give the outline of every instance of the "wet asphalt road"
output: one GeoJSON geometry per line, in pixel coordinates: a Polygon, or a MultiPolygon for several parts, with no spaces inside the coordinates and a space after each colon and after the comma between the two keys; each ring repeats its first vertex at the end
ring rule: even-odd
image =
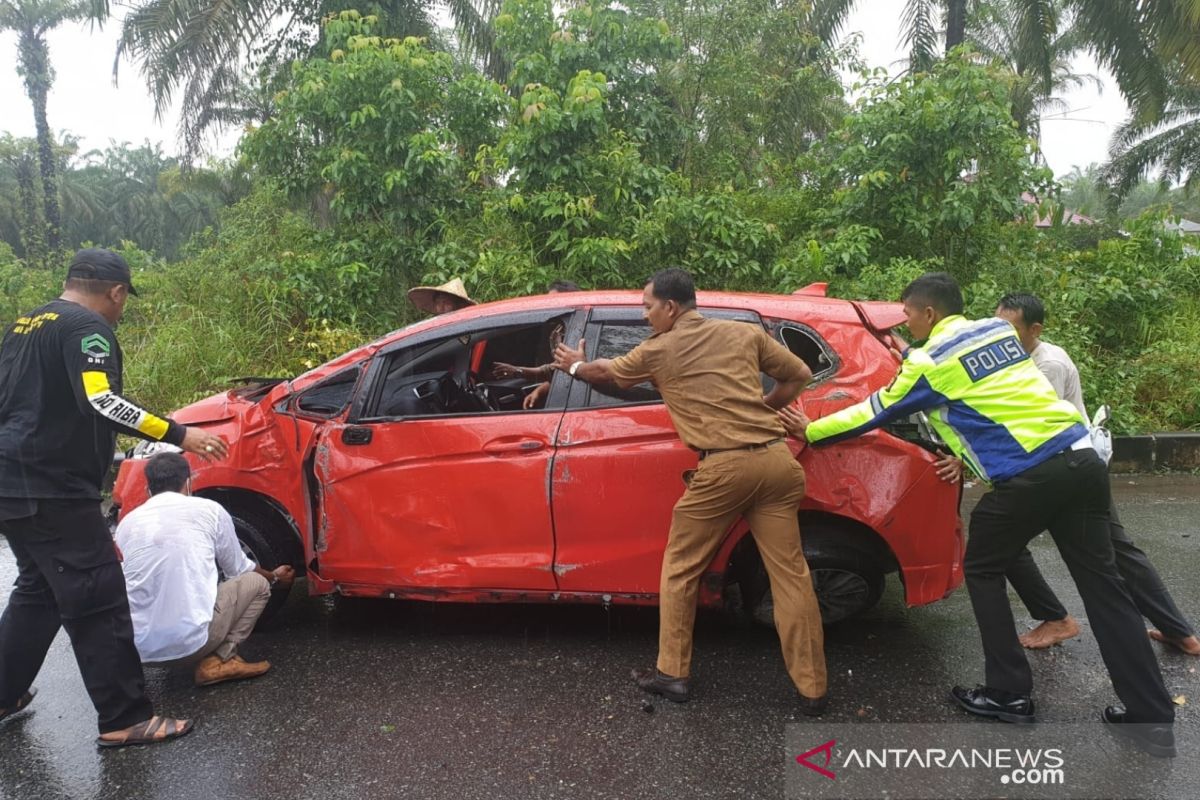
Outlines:
{"type": "MultiPolygon", "coordinates": [[[[193,735],[167,746],[110,752],[94,748],[94,717],[65,635],[58,635],[37,683],[41,693],[28,711],[0,725],[0,798],[330,798],[779,798],[784,796],[784,724],[800,721],[773,631],[738,626],[716,614],[700,616],[696,640],[693,702],[680,707],[660,702],[648,713],[628,677],[629,668],[653,663],[657,621],[654,609],[583,607],[458,606],[379,601],[338,602],[306,596],[300,588],[277,621],[242,647],[246,657],[271,659],[273,672],[256,681],[196,690],[187,673],[148,668],[148,690],[161,711],[200,720],[193,735]]],[[[895,576],[880,605],[864,617],[827,630],[827,655],[834,700],[828,722],[963,722],[963,715],[944,700],[949,685],[982,680],[982,658],[965,589],[933,607],[905,610],[895,576]]],[[[1200,477],[1115,477],[1114,482],[1125,526],[1157,565],[1185,613],[1200,618],[1200,477]]],[[[1090,722],[1114,697],[1088,625],[1083,619],[1082,637],[1032,657],[1040,719],[1049,722],[1090,722]]],[[[1170,693],[1187,697],[1176,725],[1182,756],[1165,765],[1155,795],[1182,799],[1200,796],[1200,660],[1158,650],[1170,693]]],[[[1082,606],[1053,546],[1044,535],[1034,542],[1035,556],[1071,612],[1082,618],[1082,606]]],[[[0,583],[7,585],[15,573],[13,558],[0,538],[0,583]]]]}

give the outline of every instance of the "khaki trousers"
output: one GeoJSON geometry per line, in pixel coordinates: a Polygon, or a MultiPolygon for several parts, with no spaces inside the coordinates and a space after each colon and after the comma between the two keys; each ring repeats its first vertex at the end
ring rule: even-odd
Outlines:
{"type": "Polygon", "coordinates": [[[237,653],[237,647],[248,638],[271,597],[270,586],[266,578],[252,571],[225,581],[219,585],[207,642],[202,649],[191,657],[194,661],[215,653],[222,661],[227,661],[237,653]]]}
{"type": "Polygon", "coordinates": [[[673,677],[689,677],[693,643],[693,631],[700,579],[736,518],[746,517],[768,574],[774,603],[774,617],[787,670],[800,693],[812,699],[826,694],[827,681],[820,614],[808,566],[802,553],[797,511],[804,494],[804,471],[782,441],[763,449],[716,452],[701,461],[682,498],[676,504],[662,568],[660,590],[660,625],[658,670],[673,677]]]}

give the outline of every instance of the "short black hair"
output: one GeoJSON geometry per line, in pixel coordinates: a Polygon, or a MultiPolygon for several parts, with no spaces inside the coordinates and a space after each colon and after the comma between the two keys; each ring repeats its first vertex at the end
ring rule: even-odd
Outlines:
{"type": "Polygon", "coordinates": [[[64,284],[65,288],[91,296],[97,296],[107,294],[113,287],[127,285],[121,282],[95,279],[73,277],[68,277],[64,284]]]}
{"type": "Polygon", "coordinates": [[[548,288],[547,292],[575,292],[583,290],[576,282],[563,279],[552,281],[548,288]]]}
{"type": "Polygon", "coordinates": [[[185,458],[179,453],[166,452],[156,454],[149,459],[145,468],[145,476],[150,494],[155,495],[165,491],[181,491],[190,477],[190,466],[185,458]]]}
{"type": "Polygon", "coordinates": [[[696,308],[696,294],[694,282],[690,273],[680,268],[674,267],[661,270],[655,273],[645,282],[652,287],[652,294],[661,301],[676,301],[682,308],[696,308]]]}
{"type": "Polygon", "coordinates": [[[902,302],[911,300],[933,308],[946,317],[963,313],[964,304],[961,290],[956,280],[946,272],[927,273],[912,281],[903,291],[900,298],[902,302]]]}
{"type": "Polygon", "coordinates": [[[1043,301],[1038,297],[1030,293],[1011,293],[1001,297],[997,307],[1007,310],[1020,312],[1021,318],[1027,326],[1037,323],[1044,324],[1045,318],[1045,307],[1043,301]]]}

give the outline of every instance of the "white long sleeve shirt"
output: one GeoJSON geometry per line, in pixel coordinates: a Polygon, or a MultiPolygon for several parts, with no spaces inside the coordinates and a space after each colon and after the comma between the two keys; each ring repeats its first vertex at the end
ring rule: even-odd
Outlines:
{"type": "Polygon", "coordinates": [[[1080,377],[1077,367],[1064,349],[1046,341],[1040,341],[1030,354],[1035,364],[1050,382],[1059,397],[1072,403],[1082,414],[1085,421],[1089,419],[1083,400],[1080,377]]]}
{"type": "Polygon", "coordinates": [[[208,627],[213,617],[220,571],[229,579],[253,570],[256,566],[241,550],[230,515],[215,501],[164,491],[126,515],[117,528],[116,541],[124,557],[123,566],[137,648],[143,662],[169,661],[190,655],[204,647],[208,637],[208,627]]]}

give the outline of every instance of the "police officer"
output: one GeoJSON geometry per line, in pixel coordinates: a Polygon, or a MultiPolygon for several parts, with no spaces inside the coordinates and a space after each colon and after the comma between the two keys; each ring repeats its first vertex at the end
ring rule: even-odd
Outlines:
{"type": "Polygon", "coordinates": [[[1048,528],[1076,582],[1113,684],[1125,707],[1106,707],[1101,718],[1152,756],[1174,757],[1173,709],[1137,609],[1116,570],[1109,532],[1109,484],[1105,465],[1092,448],[1081,414],[1068,401],[1060,400],[1022,346],[1011,323],[1003,319],[966,320],[960,289],[948,273],[929,273],[910,283],[901,296],[908,326],[917,343],[907,352],[894,382],[865,401],[815,421],[786,410],[781,412],[791,431],[815,445],[839,441],[924,410],[945,442],[993,487],[974,508],[963,569],[984,649],[986,686],[952,688],[952,698],[968,712],[1011,722],[1033,722],[1032,675],[1017,633],[1006,591],[1005,572],[1033,536],[1048,528]]]}
{"type": "Polygon", "coordinates": [[[555,349],[555,367],[582,381],[631,387],[650,379],[656,384],[682,441],[699,453],[699,463],[674,511],[661,573],[659,654],[656,669],[634,671],[634,679],[641,689],[678,703],[689,700],[693,629],[700,578],[731,525],[741,516],[747,519],[770,578],[776,624],[787,669],[798,691],[800,712],[819,716],[827,706],[827,686],[820,613],[801,546],[797,510],[804,493],[804,473],[785,443],[785,432],[774,410],[794,400],[812,375],[806,364],[757,326],[739,322],[704,319],[697,311],[693,278],[681,268],[656,272],[644,288],[644,314],[654,334],[621,358],[585,361],[583,340],[577,349],[561,344],[555,349]],[[762,393],[761,372],[778,381],[766,398],[762,393]]]}
{"type": "Polygon", "coordinates": [[[122,396],[122,354],[113,331],[129,295],[135,293],[129,268],[123,257],[104,249],[79,250],[70,265],[62,296],[16,320],[0,343],[0,530],[17,560],[18,578],[0,621],[0,720],[25,708],[36,694],[31,685],[60,626],[67,630],[86,687],[99,716],[99,744],[108,747],[164,741],[190,732],[192,722],[156,716],[146,697],[120,563],[99,505],[102,482],[111,465],[117,432],[171,443],[207,458],[224,457],[227,447],[220,438],[151,414],[122,396]]]}

